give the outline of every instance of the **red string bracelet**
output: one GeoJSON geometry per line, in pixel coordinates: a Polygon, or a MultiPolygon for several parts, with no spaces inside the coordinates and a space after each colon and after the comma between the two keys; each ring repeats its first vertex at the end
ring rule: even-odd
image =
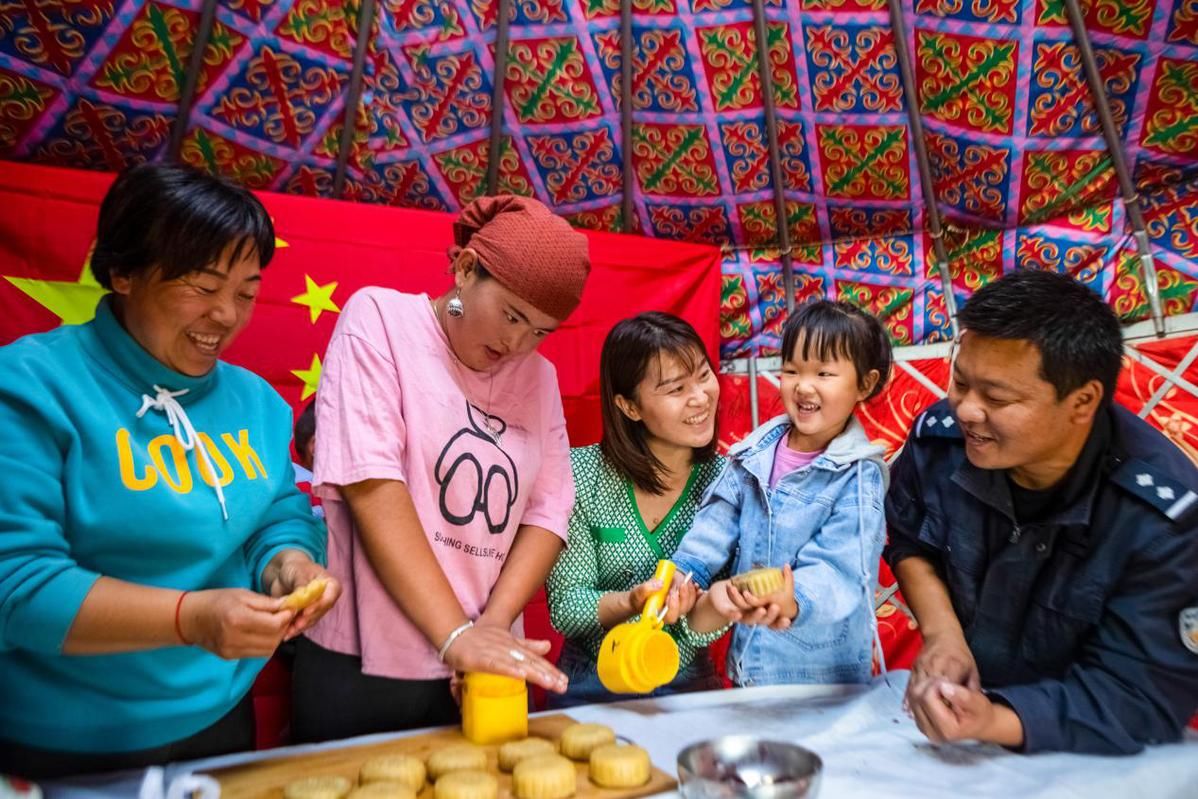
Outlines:
{"type": "Polygon", "coordinates": [[[190,645],[183,634],[181,626],[181,607],[184,599],[191,591],[182,591],[179,596],[176,605],[174,617],[174,621],[175,631],[179,641],[185,645],[190,645]]]}

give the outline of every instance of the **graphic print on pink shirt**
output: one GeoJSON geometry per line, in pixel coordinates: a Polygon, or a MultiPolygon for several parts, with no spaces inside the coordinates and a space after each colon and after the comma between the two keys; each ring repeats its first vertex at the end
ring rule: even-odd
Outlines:
{"type": "Polygon", "coordinates": [[[469,425],[453,435],[442,450],[434,467],[434,476],[440,485],[439,504],[441,515],[449,522],[459,525],[469,525],[479,512],[484,516],[491,535],[504,533],[519,494],[519,474],[515,463],[501,447],[503,433],[508,426],[500,416],[489,414],[467,401],[466,410],[469,425]],[[455,508],[454,496],[459,498],[455,508]]]}

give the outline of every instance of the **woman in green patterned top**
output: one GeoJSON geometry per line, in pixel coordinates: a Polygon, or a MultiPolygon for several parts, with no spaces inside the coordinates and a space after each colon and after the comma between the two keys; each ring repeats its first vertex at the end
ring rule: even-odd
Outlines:
{"type": "MultiPolygon", "coordinates": [[[[715,454],[715,425],[719,385],[701,339],[688,322],[663,312],[648,312],[618,323],[605,339],[600,362],[601,409],[604,429],[602,443],[570,451],[577,497],[569,524],[569,540],[545,584],[552,624],[566,639],[557,667],[570,678],[567,694],[550,696],[551,708],[628,698],[607,692],[598,679],[596,665],[601,642],[610,627],[637,617],[647,597],[661,585],[652,578],[658,560],[669,559],[689,529],[703,494],[723,468],[723,458],[715,454]]],[[[653,695],[721,687],[706,648],[724,632],[725,622],[690,583],[672,591],[667,603],[666,629],[679,645],[680,665],[678,677],[653,695]]]]}

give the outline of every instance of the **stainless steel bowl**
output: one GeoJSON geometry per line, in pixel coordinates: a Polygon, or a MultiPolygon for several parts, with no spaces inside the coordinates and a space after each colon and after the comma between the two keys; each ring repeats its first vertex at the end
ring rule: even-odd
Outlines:
{"type": "Polygon", "coordinates": [[[815,753],[794,744],[757,738],[752,736],[729,736],[692,744],[680,753],[677,760],[681,795],[687,799],[814,799],[817,795],[822,773],[822,761],[815,753]]]}

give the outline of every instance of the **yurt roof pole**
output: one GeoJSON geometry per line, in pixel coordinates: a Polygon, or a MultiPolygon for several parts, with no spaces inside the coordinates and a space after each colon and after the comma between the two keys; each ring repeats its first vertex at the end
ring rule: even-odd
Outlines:
{"type": "Polygon", "coordinates": [[[952,335],[956,337],[958,330],[956,300],[953,290],[949,262],[943,238],[943,228],[938,208],[919,106],[919,100],[909,48],[901,0],[889,0],[889,10],[911,133],[912,144],[916,157],[925,209],[927,230],[932,242],[937,271],[940,277],[946,312],[949,317],[952,335]]]}
{"type": "Polygon", "coordinates": [[[376,4],[375,0],[362,0],[358,20],[351,75],[344,106],[343,127],[340,140],[333,182],[333,196],[338,198],[342,196],[346,179],[348,160],[352,149],[357,120],[357,112],[361,99],[366,53],[372,30],[376,4]]]}
{"type": "Polygon", "coordinates": [[[502,157],[503,126],[505,103],[504,85],[509,45],[509,33],[511,0],[492,0],[497,6],[497,31],[495,47],[490,137],[486,183],[486,195],[495,195],[498,190],[499,169],[502,157]]]}
{"type": "Polygon", "coordinates": [[[757,46],[759,77],[762,88],[771,180],[773,185],[777,237],[780,249],[787,313],[794,310],[795,294],[789,223],[783,184],[771,65],[770,66],[768,32],[763,0],[753,0],[752,6],[757,46]]]}
{"type": "Polygon", "coordinates": [[[1091,96],[1098,115],[1111,161],[1115,171],[1136,242],[1145,292],[1148,298],[1154,329],[1158,338],[1165,335],[1164,321],[1154,261],[1139,198],[1128,167],[1119,132],[1110,109],[1103,80],[1088,36],[1082,11],[1077,0],[1064,0],[1076,44],[1080,53],[1091,96]]]}
{"type": "Polygon", "coordinates": [[[180,89],[179,106],[171,136],[168,153],[172,161],[179,161],[183,140],[187,132],[191,110],[196,96],[200,74],[203,67],[203,60],[212,32],[218,0],[204,0],[199,23],[182,85],[180,89]]]}
{"type": "Polygon", "coordinates": [[[634,197],[634,190],[632,112],[633,99],[632,78],[633,45],[632,38],[632,0],[621,0],[620,5],[621,33],[621,130],[622,152],[622,232],[633,233],[634,197]]]}

